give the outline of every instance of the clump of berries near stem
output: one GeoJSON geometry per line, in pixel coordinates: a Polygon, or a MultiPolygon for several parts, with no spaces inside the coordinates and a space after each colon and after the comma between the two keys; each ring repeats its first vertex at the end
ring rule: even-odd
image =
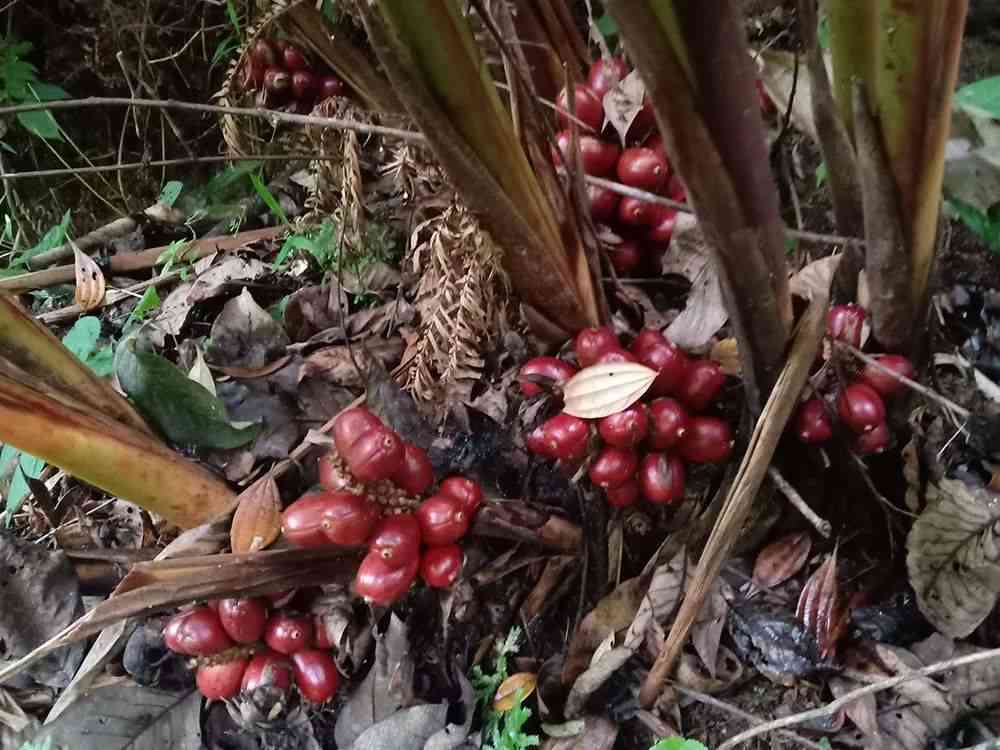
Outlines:
{"type": "MultiPolygon", "coordinates": [[[[874,357],[876,364],[868,363],[862,368],[856,379],[841,384],[830,403],[820,392],[800,404],[793,421],[793,429],[800,442],[815,445],[824,443],[833,437],[835,420],[839,419],[854,435],[853,451],[862,456],[883,452],[891,443],[891,435],[886,419],[885,399],[890,399],[905,390],[906,386],[897,376],[913,379],[914,367],[904,355],[881,354],[874,357]]],[[[866,314],[865,310],[856,303],[831,306],[827,320],[827,335],[831,342],[840,342],[857,348],[861,347],[866,314]]]]}
{"type": "MultiPolygon", "coordinates": [[[[654,504],[672,503],[684,498],[686,464],[721,463],[730,456],[734,443],[729,425],[718,417],[702,413],[715,402],[726,380],[719,364],[706,359],[692,359],[657,330],[643,329],[632,341],[628,350],[610,327],[585,329],[574,338],[573,351],[581,368],[611,362],[637,362],[656,370],[657,376],[644,399],[616,413],[591,421],[564,413],[555,414],[526,435],[526,445],[532,453],[574,468],[589,458],[588,481],[605,492],[609,505],[623,508],[643,498],[654,504]]],[[[540,393],[544,384],[557,394],[559,385],[577,372],[570,363],[551,357],[540,357],[526,361],[518,374],[522,394],[530,398],[540,393]]]]}
{"type": "MultiPolygon", "coordinates": [[[[465,536],[484,497],[478,484],[459,475],[444,479],[434,493],[430,493],[435,478],[433,468],[424,449],[407,442],[365,408],[352,408],[340,414],[333,426],[334,449],[320,460],[319,475],[323,490],[306,494],[283,511],[282,530],[286,539],[297,547],[315,547],[329,544],[369,548],[355,575],[354,590],[372,604],[389,605],[404,596],[419,574],[428,586],[445,589],[453,584],[460,574],[463,558],[458,542],[465,536]]],[[[565,371],[542,365],[532,373],[542,379],[560,380],[565,371]]],[[[523,386],[535,385],[527,379],[523,386]]]]}
{"type": "Polygon", "coordinates": [[[260,91],[269,106],[283,106],[293,113],[306,114],[319,102],[332,97],[340,97],[348,94],[347,86],[341,78],[323,66],[314,66],[298,47],[286,41],[261,38],[247,52],[243,66],[242,87],[245,92],[260,91]]]}

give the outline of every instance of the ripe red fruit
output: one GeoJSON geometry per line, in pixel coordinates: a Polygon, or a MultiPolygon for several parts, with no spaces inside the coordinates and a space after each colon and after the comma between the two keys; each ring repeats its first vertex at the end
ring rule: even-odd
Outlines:
{"type": "Polygon", "coordinates": [[[237,659],[219,664],[207,664],[199,666],[196,672],[196,686],[205,698],[218,700],[232,698],[239,692],[247,663],[247,659],[237,659]]]}
{"type": "Polygon", "coordinates": [[[638,361],[633,355],[624,349],[619,348],[605,351],[598,359],[595,364],[633,363],[638,361]]]}
{"type": "Polygon", "coordinates": [[[633,450],[609,446],[602,449],[590,466],[588,474],[591,481],[594,485],[606,489],[623,484],[634,476],[638,465],[638,457],[633,450]]]}
{"type": "Polygon", "coordinates": [[[647,148],[651,149],[659,153],[664,159],[669,161],[666,153],[665,146],[661,133],[655,132],[647,138],[643,145],[647,148]]]}
{"type": "Polygon", "coordinates": [[[646,407],[642,404],[635,404],[620,412],[602,418],[598,424],[599,435],[606,444],[620,448],[630,448],[636,446],[645,438],[649,428],[649,419],[646,407]]]}
{"type": "Polygon", "coordinates": [[[838,400],[838,413],[841,419],[849,428],[858,433],[866,432],[873,429],[885,420],[886,413],[884,403],[876,390],[864,383],[858,382],[850,385],[843,391],[838,400]]]}
{"type": "Polygon", "coordinates": [[[402,467],[404,454],[403,441],[394,431],[383,425],[367,432],[351,445],[347,453],[342,455],[353,475],[362,482],[367,482],[390,478],[402,467]]]}
{"type": "Polygon", "coordinates": [[[330,699],[336,693],[340,679],[334,660],[328,652],[312,649],[298,652],[292,656],[295,682],[302,696],[312,703],[322,703],[330,699]]]}
{"type": "Polygon", "coordinates": [[[448,588],[456,581],[461,571],[463,556],[461,548],[455,544],[450,544],[430,548],[425,551],[420,562],[420,575],[427,585],[436,588],[448,588]]]}
{"type": "Polygon", "coordinates": [[[462,506],[461,502],[452,496],[438,494],[429,498],[422,503],[415,512],[416,517],[419,522],[421,536],[425,544],[429,546],[436,546],[454,543],[468,531],[471,519],[462,506]]]}
{"type": "Polygon", "coordinates": [[[347,92],[347,87],[343,80],[336,75],[329,74],[322,77],[319,84],[319,99],[324,100],[332,97],[345,95],[347,92]]]}
{"type": "Polygon", "coordinates": [[[643,459],[638,472],[638,480],[643,497],[648,501],[655,504],[665,504],[683,498],[685,478],[684,464],[676,455],[659,452],[654,452],[646,455],[643,459]]]}
{"type": "Polygon", "coordinates": [[[282,50],[284,66],[291,71],[305,70],[308,66],[308,62],[300,50],[294,46],[289,44],[282,50]]]}
{"type": "Polygon", "coordinates": [[[292,678],[292,666],[289,660],[284,656],[269,650],[256,653],[251,659],[244,672],[242,679],[242,690],[250,692],[262,687],[271,687],[284,692],[290,687],[292,678]]]}
{"type": "Polygon", "coordinates": [[[698,359],[690,362],[684,379],[677,393],[677,397],[687,406],[695,412],[699,412],[703,410],[715,399],[725,382],[726,377],[720,365],[713,361],[705,359],[698,359]]]}
{"type": "Polygon", "coordinates": [[[628,65],[622,57],[613,57],[605,58],[601,57],[590,66],[587,81],[589,86],[598,97],[603,99],[604,95],[629,74],[630,70],[628,65]]]}
{"type": "Polygon", "coordinates": [[[573,349],[582,368],[595,364],[600,356],[607,351],[622,348],[618,338],[610,326],[603,326],[598,328],[585,328],[578,333],[574,340],[573,349]]]}
{"type": "Polygon", "coordinates": [[[666,245],[670,243],[676,222],[677,210],[668,206],[653,203],[654,207],[652,210],[653,216],[650,227],[645,236],[646,240],[653,243],[666,245]]]}
{"type": "Polygon", "coordinates": [[[649,406],[650,424],[650,446],[656,450],[662,450],[675,446],[684,436],[690,422],[690,417],[684,407],[677,400],[670,398],[660,398],[651,402],[649,406]]]}
{"type": "Polygon", "coordinates": [[[421,529],[417,519],[411,512],[383,517],[376,526],[369,543],[369,552],[380,554],[390,568],[396,569],[406,565],[418,556],[421,542],[421,529]]]}
{"type": "Polygon", "coordinates": [[[330,543],[346,546],[358,546],[366,543],[380,515],[378,507],[367,497],[344,491],[326,491],[319,494],[327,500],[323,514],[322,526],[324,535],[330,543]]]}
{"type": "Polygon", "coordinates": [[[617,218],[624,225],[628,227],[647,227],[652,226],[655,214],[655,204],[630,196],[623,196],[618,204],[617,218]]]}
{"type": "MultiPolygon", "coordinates": [[[[861,374],[860,380],[871,387],[884,397],[892,396],[906,388],[906,384],[872,364],[867,364],[861,374]]],[[[900,355],[884,354],[875,358],[879,364],[897,374],[913,380],[914,370],[912,362],[907,358],[900,355]]]]}
{"type": "Polygon", "coordinates": [[[355,592],[370,602],[381,605],[389,605],[404,595],[416,577],[419,565],[419,559],[415,557],[408,564],[396,569],[390,568],[382,556],[376,552],[371,552],[361,561],[354,583],[355,592]]]}
{"type": "Polygon", "coordinates": [[[591,218],[596,222],[606,222],[615,217],[619,204],[620,196],[610,189],[594,185],[587,185],[587,196],[591,214],[591,218]]]}
{"type": "Polygon", "coordinates": [[[403,459],[399,469],[392,477],[392,481],[399,487],[411,495],[419,495],[425,492],[433,482],[434,478],[433,467],[425,451],[421,448],[411,443],[405,443],[403,459]]]}
{"type": "Polygon", "coordinates": [[[666,182],[669,177],[669,165],[664,157],[655,150],[643,147],[633,147],[625,150],[617,161],[616,174],[622,183],[637,188],[654,192],[660,189],[666,182]]]}
{"type": "Polygon", "coordinates": [[[734,443],[729,425],[719,418],[707,416],[696,416],[691,419],[684,435],[678,445],[678,449],[682,457],[687,461],[694,463],[719,463],[725,460],[730,456],[734,443]]]}
{"type": "Polygon", "coordinates": [[[291,86],[291,77],[289,73],[283,69],[271,66],[265,70],[263,82],[264,88],[270,93],[276,95],[283,95],[289,91],[291,86]]]}
{"type": "MultiPolygon", "coordinates": [[[[620,153],[620,149],[616,144],[603,141],[597,137],[581,133],[578,137],[578,142],[583,170],[586,174],[601,176],[607,175],[615,169],[620,153]]],[[[556,150],[552,153],[555,165],[574,164],[571,153],[572,139],[571,130],[562,130],[556,136],[556,150]]]]}
{"type": "Polygon", "coordinates": [[[333,431],[333,437],[336,450],[342,457],[346,455],[355,442],[374,428],[382,426],[381,420],[364,408],[357,407],[346,410],[339,415],[335,421],[333,431]]]}
{"type": "Polygon", "coordinates": [[[641,265],[643,258],[643,253],[638,243],[631,240],[624,240],[618,244],[606,246],[609,260],[615,271],[620,276],[628,276],[641,265]]]}
{"type": "Polygon", "coordinates": [[[827,326],[827,333],[833,339],[845,342],[856,347],[860,346],[863,326],[866,316],[865,309],[853,303],[842,305],[835,305],[828,311],[827,326]]]}
{"type": "Polygon", "coordinates": [[[820,444],[830,439],[833,434],[832,426],[824,404],[819,398],[813,398],[800,405],[796,417],[796,434],[803,443],[810,444],[820,444]]]}
{"type": "MultiPolygon", "coordinates": [[[[600,131],[604,121],[604,112],[602,100],[597,96],[589,86],[579,85],[574,87],[575,115],[578,120],[595,131],[600,131]]],[[[567,92],[564,88],[559,94],[556,101],[558,117],[563,128],[570,128],[571,124],[567,92]]]]}
{"type": "Polygon", "coordinates": [[[229,649],[233,644],[222,625],[218,613],[209,606],[199,606],[176,614],[164,628],[164,642],[168,649],[177,653],[192,656],[207,656],[229,649]]]}
{"type": "Polygon", "coordinates": [[[542,392],[542,386],[526,378],[525,376],[540,376],[551,379],[556,384],[563,382],[576,374],[577,369],[570,364],[555,357],[536,357],[527,361],[520,370],[518,380],[522,394],[526,397],[534,396],[542,392]]]}
{"type": "Polygon", "coordinates": [[[217,610],[220,622],[227,634],[237,643],[252,643],[260,640],[263,635],[267,620],[267,609],[263,600],[258,598],[245,598],[241,599],[232,598],[219,601],[217,610]]]}
{"type": "Polygon", "coordinates": [[[265,65],[259,62],[251,56],[244,62],[242,86],[246,91],[254,91],[258,89],[263,85],[265,72],[265,65]]]}
{"type": "Polygon", "coordinates": [[[642,329],[630,348],[632,352],[643,364],[659,372],[650,390],[653,396],[661,396],[675,393],[685,379],[689,363],[687,355],[658,331],[650,329],[642,329]]]}
{"type": "Polygon", "coordinates": [[[302,100],[311,100],[314,96],[318,86],[317,81],[314,75],[308,71],[304,70],[298,70],[293,73],[291,83],[293,96],[297,99],[302,100]]]}
{"type": "Polygon", "coordinates": [[[640,493],[639,483],[634,479],[630,479],[622,484],[605,490],[608,504],[612,507],[620,508],[629,506],[633,504],[638,500],[640,493]]]}
{"type": "Polygon", "coordinates": [[[674,173],[670,178],[667,189],[667,197],[675,201],[682,203],[687,203],[687,193],[685,184],[678,174],[674,173]]]}
{"type": "Polygon", "coordinates": [[[650,99],[647,94],[643,100],[642,106],[629,127],[628,136],[630,140],[637,140],[646,136],[648,131],[656,125],[655,112],[650,99]]]}
{"type": "Polygon", "coordinates": [[[589,434],[589,428],[586,420],[562,413],[554,416],[533,430],[526,439],[527,446],[531,452],[553,460],[572,462],[582,459],[586,453],[589,434]]]}
{"type": "Polygon", "coordinates": [[[272,615],[267,624],[264,640],[271,649],[279,653],[287,655],[312,647],[314,642],[314,626],[312,620],[307,617],[297,617],[280,612],[272,615]]]}
{"type": "Polygon", "coordinates": [[[471,518],[482,504],[484,497],[481,487],[475,481],[459,476],[452,476],[442,481],[437,494],[451,497],[457,500],[467,515],[471,518]]]}
{"type": "Polygon", "coordinates": [[[859,435],[856,439],[854,446],[855,452],[860,455],[870,455],[880,453],[886,449],[890,443],[890,433],[886,422],[881,422],[870,430],[859,435]]]}
{"type": "Polygon", "coordinates": [[[293,546],[307,548],[324,546],[330,543],[324,532],[324,516],[328,508],[329,503],[326,493],[311,493],[305,495],[294,502],[285,509],[282,515],[282,534],[293,546]]]}
{"type": "Polygon", "coordinates": [[[250,52],[249,56],[251,60],[263,69],[278,65],[278,52],[269,40],[261,38],[256,41],[250,52]]]}

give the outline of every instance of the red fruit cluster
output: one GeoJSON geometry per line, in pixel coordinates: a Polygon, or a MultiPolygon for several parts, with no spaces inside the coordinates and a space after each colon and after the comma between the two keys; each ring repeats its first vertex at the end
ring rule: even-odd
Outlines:
{"type": "MultiPolygon", "coordinates": [[[[655,329],[640,330],[627,351],[610,327],[581,330],[574,342],[574,352],[581,367],[612,362],[639,362],[659,372],[644,401],[593,422],[561,412],[534,429],[526,438],[527,447],[535,454],[571,465],[590,459],[588,474],[591,482],[605,491],[609,504],[617,508],[631,505],[641,497],[652,503],[661,504],[675,502],[684,496],[685,466],[689,463],[718,463],[728,459],[734,443],[729,425],[719,417],[702,414],[716,399],[726,379],[719,365],[707,359],[693,359],[655,329]]],[[[530,360],[521,368],[520,383],[523,395],[533,396],[540,386],[526,375],[544,374],[556,381],[570,377],[577,369],[562,361],[547,357],[530,360]]]]}
{"type": "Polygon", "coordinates": [[[283,694],[294,684],[305,699],[314,703],[323,703],[333,696],[339,684],[339,675],[334,660],[328,651],[318,646],[313,618],[269,609],[267,600],[259,598],[221,600],[182,611],[169,620],[163,631],[165,645],[174,652],[195,658],[196,682],[199,691],[208,699],[231,699],[243,691],[249,693],[265,687],[283,694]]]}
{"type": "Polygon", "coordinates": [[[243,88],[247,91],[263,91],[271,105],[287,105],[289,110],[301,114],[309,113],[318,102],[334,96],[344,96],[349,92],[343,80],[330,70],[312,66],[300,49],[284,40],[272,40],[261,38],[256,41],[247,54],[244,66],[243,88]]]}
{"type": "MultiPolygon", "coordinates": [[[[899,393],[906,385],[876,365],[867,364],[856,380],[843,387],[837,396],[835,409],[840,421],[856,434],[854,449],[860,455],[879,453],[887,448],[891,438],[886,419],[885,399],[899,393]]],[[[833,408],[823,399],[817,396],[806,401],[799,407],[795,420],[795,431],[801,441],[808,444],[822,444],[833,436],[833,408]]],[[[862,331],[866,316],[865,310],[856,304],[834,305],[828,314],[827,334],[831,339],[844,342],[856,347],[861,345],[862,331]]],[[[914,372],[913,365],[907,358],[899,355],[883,354],[874,357],[878,363],[892,372],[912,379],[914,372]]]]}
{"type": "MultiPolygon", "coordinates": [[[[388,606],[406,593],[419,573],[429,587],[448,588],[458,579],[464,556],[457,542],[465,535],[484,496],[477,483],[457,475],[443,480],[435,493],[418,502],[414,499],[428,492],[434,481],[433,467],[423,449],[406,442],[365,408],[353,408],[342,413],[335,422],[333,432],[335,450],[321,460],[319,473],[323,491],[308,493],[290,505],[283,513],[282,530],[286,539],[297,547],[312,547],[330,544],[368,547],[368,553],[361,562],[354,583],[355,591],[368,601],[388,606]],[[387,514],[380,500],[392,492],[415,505],[415,510],[387,514]],[[350,479],[362,483],[361,490],[345,488],[350,479]]],[[[393,511],[401,507],[393,502],[393,511]]]]}

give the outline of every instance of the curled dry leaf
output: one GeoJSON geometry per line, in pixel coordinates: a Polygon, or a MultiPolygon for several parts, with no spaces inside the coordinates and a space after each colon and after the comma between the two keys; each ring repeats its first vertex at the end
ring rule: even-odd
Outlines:
{"type": "Polygon", "coordinates": [[[281,502],[276,482],[268,473],[242,492],[238,499],[238,505],[234,516],[230,534],[231,548],[234,553],[255,552],[266,548],[279,537],[281,525],[281,502]]]}
{"type": "Polygon", "coordinates": [[[514,707],[519,695],[522,700],[526,698],[534,691],[537,684],[537,674],[528,672],[521,672],[510,676],[500,684],[494,697],[493,708],[497,711],[507,711],[514,707]]]}
{"type": "Polygon", "coordinates": [[[723,297],[722,286],[716,265],[712,260],[706,242],[694,216],[687,214],[678,214],[669,252],[663,255],[662,270],[663,274],[676,274],[687,278],[692,285],[684,308],[670,324],[664,332],[667,338],[683,349],[700,350],[707,345],[729,318],[723,297]]]}
{"type": "Polygon", "coordinates": [[[647,391],[657,376],[657,371],[636,363],[614,363],[596,365],[585,368],[568,380],[563,386],[564,410],[567,414],[586,419],[597,419],[622,411],[638,401],[647,391]]]}
{"type": "Polygon", "coordinates": [[[75,289],[75,301],[84,312],[100,307],[104,300],[106,290],[105,277],[99,266],[93,258],[74,247],[76,288],[75,289]]]}
{"type": "Polygon", "coordinates": [[[606,93],[603,99],[604,110],[606,119],[619,135],[623,148],[625,145],[629,129],[642,108],[645,95],[645,87],[638,70],[633,70],[606,93]]]}
{"type": "Polygon", "coordinates": [[[789,287],[791,293],[804,299],[810,300],[819,295],[828,296],[834,275],[841,259],[841,255],[831,255],[809,263],[790,278],[789,287]]]}
{"type": "Polygon", "coordinates": [[[804,531],[788,534],[763,548],[758,555],[754,565],[752,580],[755,585],[761,588],[771,588],[782,583],[798,573],[802,568],[810,554],[812,542],[810,535],[804,531]]]}
{"type": "Polygon", "coordinates": [[[839,588],[837,578],[836,549],[810,577],[803,588],[797,606],[796,615],[805,625],[808,631],[813,634],[820,648],[820,656],[825,658],[836,643],[836,639],[845,624],[841,624],[843,607],[841,605],[839,588]]]}
{"type": "Polygon", "coordinates": [[[944,479],[936,486],[929,484],[927,488],[928,506],[915,522],[907,539],[907,569],[921,611],[935,627],[951,637],[966,637],[983,621],[993,608],[1000,593],[1000,551],[995,524],[1000,518],[1000,495],[985,489],[971,489],[958,480],[944,479]]]}

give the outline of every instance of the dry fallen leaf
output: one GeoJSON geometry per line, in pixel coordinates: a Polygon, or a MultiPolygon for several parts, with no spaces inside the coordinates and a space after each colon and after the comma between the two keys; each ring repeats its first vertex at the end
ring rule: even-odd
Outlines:
{"type": "Polygon", "coordinates": [[[811,550],[812,540],[807,531],[791,533],[764,547],[758,555],[753,570],[753,583],[760,588],[772,588],[784,582],[799,572],[808,558],[811,550]]]}
{"type": "Polygon", "coordinates": [[[619,135],[622,145],[625,145],[629,129],[642,108],[645,95],[645,88],[638,70],[634,70],[606,93],[603,99],[603,103],[606,119],[619,135]]]}
{"type": "Polygon", "coordinates": [[[74,247],[76,287],[75,292],[75,300],[82,310],[87,311],[100,307],[104,300],[106,289],[104,274],[93,258],[74,247]]]}
{"type": "Polygon", "coordinates": [[[528,672],[522,672],[511,675],[500,684],[494,697],[493,708],[497,711],[507,711],[514,707],[519,695],[522,700],[526,698],[534,691],[537,684],[537,674],[528,672]]]}
{"type": "Polygon", "coordinates": [[[813,634],[820,648],[820,656],[824,658],[828,655],[835,644],[842,609],[837,574],[837,554],[836,549],[810,577],[803,588],[797,606],[796,615],[806,626],[807,630],[813,634]]]}
{"type": "Polygon", "coordinates": [[[279,537],[281,529],[281,501],[276,482],[268,473],[242,492],[238,499],[238,505],[234,516],[230,534],[231,548],[234,553],[256,552],[266,548],[279,537]]]}
{"type": "Polygon", "coordinates": [[[636,363],[612,363],[595,365],[583,369],[567,381],[563,387],[565,413],[585,419],[595,419],[617,413],[629,407],[643,396],[657,377],[657,371],[636,363]]]}
{"type": "Polygon", "coordinates": [[[676,274],[685,277],[692,285],[684,308],[664,332],[668,339],[684,349],[697,351],[703,349],[729,318],[723,297],[721,281],[696,220],[691,214],[678,214],[669,252],[663,256],[662,270],[663,274],[676,274]]]}

